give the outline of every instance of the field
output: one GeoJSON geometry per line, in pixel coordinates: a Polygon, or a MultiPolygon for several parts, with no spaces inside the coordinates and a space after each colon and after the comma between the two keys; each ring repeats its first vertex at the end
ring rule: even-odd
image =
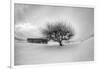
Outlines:
{"type": "Polygon", "coordinates": [[[85,41],[79,44],[75,44],[67,45],[65,42],[63,47],[58,46],[60,45],[54,42],[50,42],[52,43],[49,42],[48,44],[40,44],[28,43],[24,41],[16,41],[15,39],[14,54],[14,64],[17,65],[26,65],[39,64],[54,63],[70,62],[90,61],[94,60],[94,39],[92,38],[90,39],[85,41]]]}

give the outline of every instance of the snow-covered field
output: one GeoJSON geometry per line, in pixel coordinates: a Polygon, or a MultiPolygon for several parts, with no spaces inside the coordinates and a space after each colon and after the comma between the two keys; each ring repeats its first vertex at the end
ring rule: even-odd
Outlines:
{"type": "Polygon", "coordinates": [[[59,44],[51,42],[50,44],[50,42],[47,44],[38,44],[28,43],[24,41],[25,42],[21,41],[15,41],[15,46],[14,51],[15,49],[14,56],[15,65],[27,65],[38,64],[53,63],[64,62],[68,62],[83,61],[90,61],[94,60],[94,40],[93,38],[88,40],[87,40],[80,44],[78,44],[66,45],[66,44],[62,47],[59,46],[59,44]]]}

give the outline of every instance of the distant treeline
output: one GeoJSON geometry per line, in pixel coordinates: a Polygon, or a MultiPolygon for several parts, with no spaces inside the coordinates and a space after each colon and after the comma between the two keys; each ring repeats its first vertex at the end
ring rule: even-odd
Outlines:
{"type": "Polygon", "coordinates": [[[27,42],[32,43],[43,43],[47,44],[48,43],[48,39],[40,38],[27,38],[27,42]]]}

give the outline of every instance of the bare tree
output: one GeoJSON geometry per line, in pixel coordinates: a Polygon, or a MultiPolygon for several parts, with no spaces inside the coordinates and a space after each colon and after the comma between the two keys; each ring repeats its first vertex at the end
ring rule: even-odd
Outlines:
{"type": "Polygon", "coordinates": [[[49,40],[53,40],[59,43],[60,46],[63,46],[62,41],[64,40],[68,40],[73,37],[71,36],[74,36],[74,31],[71,26],[65,26],[67,25],[62,22],[58,22],[54,24],[53,23],[51,24],[47,24],[46,29],[43,29],[42,32],[44,36],[47,36],[45,37],[49,40]]]}

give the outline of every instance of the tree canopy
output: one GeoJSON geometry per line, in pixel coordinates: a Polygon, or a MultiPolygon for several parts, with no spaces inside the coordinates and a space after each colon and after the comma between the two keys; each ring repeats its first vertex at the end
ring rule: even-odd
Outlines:
{"type": "Polygon", "coordinates": [[[62,46],[62,41],[64,40],[68,40],[72,38],[73,35],[74,37],[74,31],[72,27],[70,26],[65,25],[67,24],[56,22],[58,23],[52,24],[48,24],[46,25],[46,29],[43,29],[42,32],[44,36],[47,36],[45,37],[49,40],[53,40],[57,42],[59,42],[60,46],[62,46]]]}

